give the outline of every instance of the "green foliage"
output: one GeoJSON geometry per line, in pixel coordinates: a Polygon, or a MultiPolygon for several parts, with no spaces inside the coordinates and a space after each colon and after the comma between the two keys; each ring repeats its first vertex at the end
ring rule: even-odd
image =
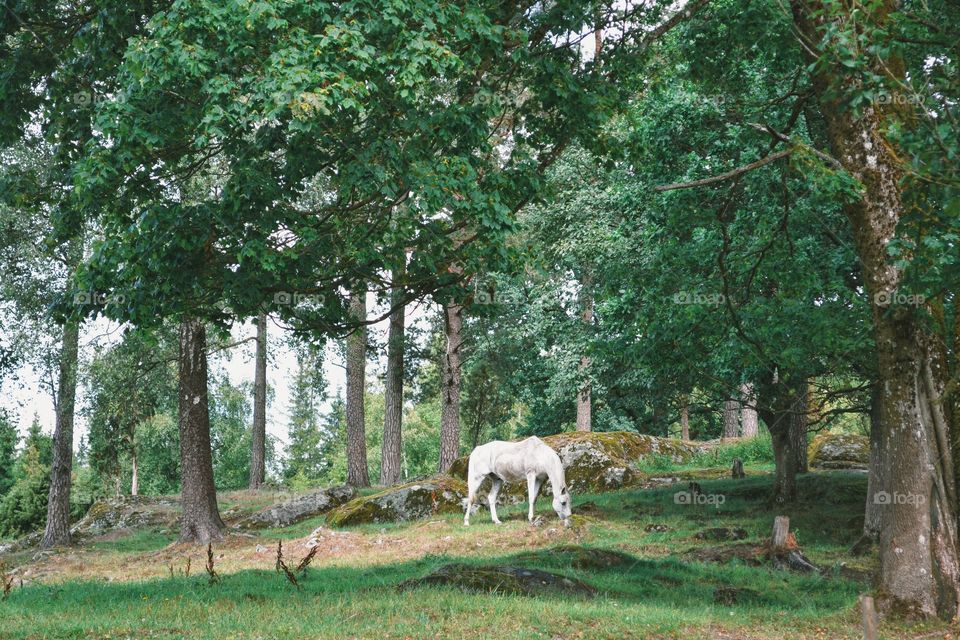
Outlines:
{"type": "Polygon", "coordinates": [[[283,476],[293,490],[302,490],[321,484],[332,463],[330,450],[339,432],[327,429],[330,423],[322,424],[318,406],[322,398],[322,367],[321,352],[315,349],[307,349],[298,354],[297,370],[292,381],[288,428],[288,442],[283,463],[283,476]]]}
{"type": "Polygon", "coordinates": [[[13,472],[14,483],[0,502],[0,536],[16,536],[30,533],[42,527],[46,519],[48,494],[50,485],[50,467],[52,459],[52,439],[42,433],[37,419],[35,417],[24,443],[24,447],[17,459],[13,472]]]}
{"type": "Polygon", "coordinates": [[[176,413],[166,411],[155,415],[140,424],[136,432],[136,442],[138,457],[140,492],[145,495],[164,495],[180,492],[180,470],[179,433],[176,413]]]}
{"type": "Polygon", "coordinates": [[[15,482],[15,469],[16,451],[19,440],[17,428],[6,410],[0,409],[0,501],[15,482]]]}

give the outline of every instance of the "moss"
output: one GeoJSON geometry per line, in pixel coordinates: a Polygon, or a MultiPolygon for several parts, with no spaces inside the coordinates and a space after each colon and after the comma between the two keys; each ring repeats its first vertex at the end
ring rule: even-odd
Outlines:
{"type": "Polygon", "coordinates": [[[413,520],[438,514],[461,512],[467,489],[464,482],[449,476],[436,476],[426,480],[407,483],[371,495],[359,497],[327,513],[327,523],[333,526],[344,526],[369,523],[381,523],[413,520]]]}
{"type": "Polygon", "coordinates": [[[539,566],[547,563],[552,564],[566,565],[579,570],[607,570],[634,564],[638,561],[633,556],[619,551],[575,545],[565,545],[522,554],[518,557],[521,561],[535,563],[539,566]]]}
{"type": "Polygon", "coordinates": [[[509,566],[472,566],[460,564],[451,564],[441,567],[424,578],[406,581],[399,585],[399,589],[405,589],[426,586],[451,586],[466,592],[477,593],[491,593],[530,596],[556,595],[590,597],[597,593],[592,587],[578,580],[543,570],[509,566]]]}
{"type": "Polygon", "coordinates": [[[817,435],[810,444],[808,450],[808,459],[811,466],[821,468],[832,468],[841,469],[845,468],[858,469],[865,469],[869,464],[870,443],[868,437],[854,434],[835,434],[827,432],[817,435]]]}

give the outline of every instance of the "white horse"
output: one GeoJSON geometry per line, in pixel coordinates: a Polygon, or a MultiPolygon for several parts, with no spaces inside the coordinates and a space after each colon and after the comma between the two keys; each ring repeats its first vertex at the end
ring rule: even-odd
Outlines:
{"type": "Polygon", "coordinates": [[[491,478],[492,484],[488,497],[492,520],[496,524],[501,524],[496,512],[496,500],[503,483],[518,482],[527,479],[529,503],[528,520],[534,521],[534,505],[544,480],[549,479],[553,490],[553,508],[565,525],[569,525],[571,510],[571,497],[566,486],[564,470],[560,459],[556,452],[537,437],[531,437],[518,443],[499,441],[493,441],[475,448],[470,456],[467,475],[468,491],[464,525],[469,526],[470,513],[479,487],[487,477],[491,478]]]}

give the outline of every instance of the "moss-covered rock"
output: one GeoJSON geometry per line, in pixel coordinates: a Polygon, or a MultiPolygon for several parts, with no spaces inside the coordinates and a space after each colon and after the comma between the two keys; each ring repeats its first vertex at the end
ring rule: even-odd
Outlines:
{"type": "Polygon", "coordinates": [[[179,499],[171,497],[160,498],[141,496],[120,496],[99,500],[94,503],[83,518],[71,527],[71,535],[100,535],[115,530],[148,526],[172,526],[177,520],[180,514],[179,499]]]}
{"type": "Polygon", "coordinates": [[[464,481],[445,475],[440,475],[428,479],[396,486],[375,494],[356,498],[347,503],[328,512],[327,523],[333,526],[343,526],[370,523],[382,523],[414,520],[438,514],[462,512],[467,490],[464,481]]]}
{"type": "Polygon", "coordinates": [[[520,554],[517,559],[526,564],[535,564],[539,565],[550,564],[568,565],[574,569],[599,571],[612,569],[636,564],[637,560],[633,556],[619,551],[578,545],[563,545],[520,554]]]}
{"type": "Polygon", "coordinates": [[[808,449],[808,459],[811,467],[826,469],[853,469],[864,470],[868,468],[869,464],[870,445],[868,437],[862,435],[822,433],[814,438],[808,449]]]}
{"type": "Polygon", "coordinates": [[[311,492],[262,510],[243,519],[235,525],[239,528],[245,528],[284,527],[326,512],[345,503],[355,497],[356,493],[355,489],[347,485],[341,485],[311,492]]]}
{"type": "Polygon", "coordinates": [[[439,585],[451,586],[470,593],[492,593],[531,596],[563,595],[569,597],[592,597],[597,593],[592,587],[578,580],[561,575],[541,570],[509,566],[473,566],[458,564],[451,564],[441,567],[423,578],[405,581],[399,585],[400,589],[439,585]]]}
{"type": "MultiPolygon", "coordinates": [[[[636,470],[636,464],[650,456],[669,456],[674,462],[682,463],[701,450],[697,445],[684,441],[628,432],[570,432],[544,437],[543,441],[557,452],[563,462],[568,486],[573,493],[592,493],[617,490],[640,484],[642,477],[636,470]]],[[[449,472],[455,477],[466,480],[469,456],[465,456],[455,461],[449,472]]],[[[506,497],[525,499],[525,486],[516,485],[504,487],[506,497]]],[[[552,496],[552,488],[548,483],[544,485],[543,494],[552,496]]]]}

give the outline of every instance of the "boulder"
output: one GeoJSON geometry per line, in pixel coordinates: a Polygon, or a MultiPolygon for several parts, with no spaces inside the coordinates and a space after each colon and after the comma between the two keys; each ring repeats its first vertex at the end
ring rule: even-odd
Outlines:
{"type": "Polygon", "coordinates": [[[847,469],[866,470],[869,466],[870,443],[868,436],[849,434],[843,434],[821,433],[814,438],[808,449],[808,459],[811,467],[826,469],[847,469]]]}
{"type": "Polygon", "coordinates": [[[464,481],[445,475],[439,475],[430,478],[392,487],[382,492],[367,496],[358,497],[327,513],[327,523],[333,526],[343,526],[370,523],[383,523],[415,520],[439,514],[462,512],[467,490],[464,481]]]}
{"type": "Polygon", "coordinates": [[[284,527],[327,512],[334,508],[344,504],[355,497],[356,493],[355,489],[347,485],[341,485],[311,492],[262,510],[247,517],[238,522],[235,526],[241,528],[257,529],[268,527],[284,527]]]}
{"type": "MultiPolygon", "coordinates": [[[[650,456],[669,456],[675,463],[682,463],[702,450],[702,446],[684,441],[628,432],[568,432],[541,438],[557,452],[565,469],[567,483],[572,493],[592,493],[617,490],[639,484],[641,479],[636,470],[636,464],[650,456]]],[[[450,470],[450,474],[465,481],[469,457],[465,456],[455,461],[450,470]]],[[[507,497],[525,499],[526,486],[504,487],[507,497]]],[[[552,495],[552,487],[546,482],[541,495],[552,495]]]]}
{"type": "Polygon", "coordinates": [[[400,590],[425,586],[441,585],[454,587],[469,593],[491,593],[530,596],[559,595],[579,597],[592,597],[597,593],[592,587],[580,581],[562,575],[541,570],[510,566],[471,566],[459,564],[449,564],[441,567],[423,578],[405,581],[399,585],[400,590]]]}
{"type": "Polygon", "coordinates": [[[179,499],[174,497],[118,496],[95,501],[84,517],[71,527],[71,535],[83,535],[97,536],[116,530],[148,526],[172,526],[180,516],[180,506],[179,499]]]}

